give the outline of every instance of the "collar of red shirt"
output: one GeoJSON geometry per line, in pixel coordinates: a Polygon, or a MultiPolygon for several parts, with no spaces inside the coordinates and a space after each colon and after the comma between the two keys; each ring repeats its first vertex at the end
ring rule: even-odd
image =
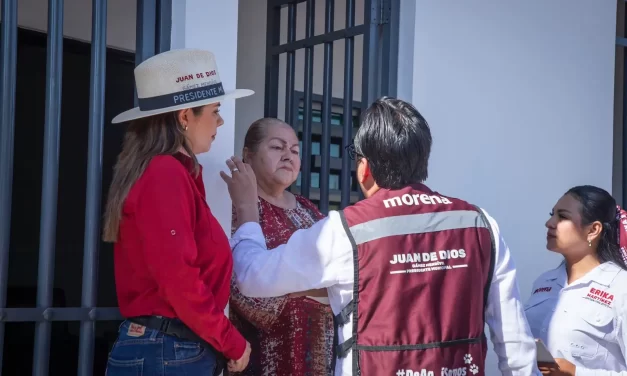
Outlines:
{"type": "Polygon", "coordinates": [[[183,164],[190,172],[190,173],[193,171],[194,163],[192,158],[181,152],[176,152],[173,156],[183,164]]]}
{"type": "Polygon", "coordinates": [[[199,165],[199,172],[196,176],[193,171],[194,169],[194,163],[193,159],[189,156],[180,152],[178,152],[172,155],[175,158],[183,164],[187,169],[190,174],[203,198],[205,197],[205,192],[204,183],[202,177],[202,165],[199,165]]]}

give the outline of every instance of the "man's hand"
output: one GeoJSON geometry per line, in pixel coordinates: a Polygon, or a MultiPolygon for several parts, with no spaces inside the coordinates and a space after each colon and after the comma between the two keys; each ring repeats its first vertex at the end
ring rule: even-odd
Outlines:
{"type": "Polygon", "coordinates": [[[326,288],[322,288],[324,289],[316,289],[299,292],[288,294],[288,297],[293,298],[308,296],[315,297],[328,297],[328,292],[326,288]]]}
{"type": "Polygon", "coordinates": [[[576,370],[576,366],[572,363],[562,358],[555,358],[556,364],[542,363],[538,362],[538,367],[543,375],[558,376],[575,376],[576,370]]]}
{"type": "Polygon", "coordinates": [[[542,375],[548,375],[546,376],[555,375],[559,375],[556,373],[554,373],[559,371],[557,364],[551,363],[538,362],[538,368],[540,371],[542,375]]]}
{"type": "Polygon", "coordinates": [[[576,370],[576,366],[572,363],[565,359],[561,358],[554,358],[557,363],[559,367],[559,372],[561,372],[556,375],[563,376],[575,376],[576,370]]]}
{"type": "Polygon", "coordinates": [[[237,215],[238,225],[247,222],[259,222],[257,186],[256,178],[251,166],[242,162],[239,157],[233,156],[225,162],[231,171],[231,177],[221,170],[220,175],[227,185],[230,196],[237,215]]]}
{"type": "Polygon", "coordinates": [[[229,360],[227,367],[228,367],[229,372],[241,372],[246,368],[248,364],[250,359],[251,349],[250,343],[246,341],[246,348],[244,354],[237,360],[229,360]]]}

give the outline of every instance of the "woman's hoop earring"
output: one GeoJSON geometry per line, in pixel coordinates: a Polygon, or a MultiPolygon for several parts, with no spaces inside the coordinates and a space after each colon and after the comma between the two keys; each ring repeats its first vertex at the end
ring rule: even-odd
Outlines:
{"type": "Polygon", "coordinates": [[[188,127],[186,124],[184,125],[183,126],[184,131],[187,131],[188,127]]]}

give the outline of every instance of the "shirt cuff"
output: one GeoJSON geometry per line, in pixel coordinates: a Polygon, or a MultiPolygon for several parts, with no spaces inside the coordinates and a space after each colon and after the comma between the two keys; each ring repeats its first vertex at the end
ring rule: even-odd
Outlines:
{"type": "Polygon", "coordinates": [[[234,249],[241,241],[246,240],[251,240],[261,245],[265,248],[266,244],[265,240],[260,224],[256,222],[246,222],[240,226],[229,241],[231,249],[234,249]]]}
{"type": "Polygon", "coordinates": [[[233,332],[231,340],[234,344],[226,351],[222,354],[228,359],[235,360],[239,360],[243,356],[246,349],[246,345],[247,341],[237,330],[234,326],[231,326],[231,329],[233,332]]]}

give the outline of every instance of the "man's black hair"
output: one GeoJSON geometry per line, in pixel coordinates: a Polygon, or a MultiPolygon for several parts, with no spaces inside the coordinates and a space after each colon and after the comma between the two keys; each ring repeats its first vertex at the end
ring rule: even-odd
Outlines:
{"type": "Polygon", "coordinates": [[[379,187],[389,189],[398,189],[413,184],[424,182],[428,176],[428,163],[432,142],[429,126],[424,118],[413,105],[402,100],[386,97],[382,97],[376,101],[363,113],[360,127],[355,137],[355,153],[367,160],[373,177],[379,187]]]}

